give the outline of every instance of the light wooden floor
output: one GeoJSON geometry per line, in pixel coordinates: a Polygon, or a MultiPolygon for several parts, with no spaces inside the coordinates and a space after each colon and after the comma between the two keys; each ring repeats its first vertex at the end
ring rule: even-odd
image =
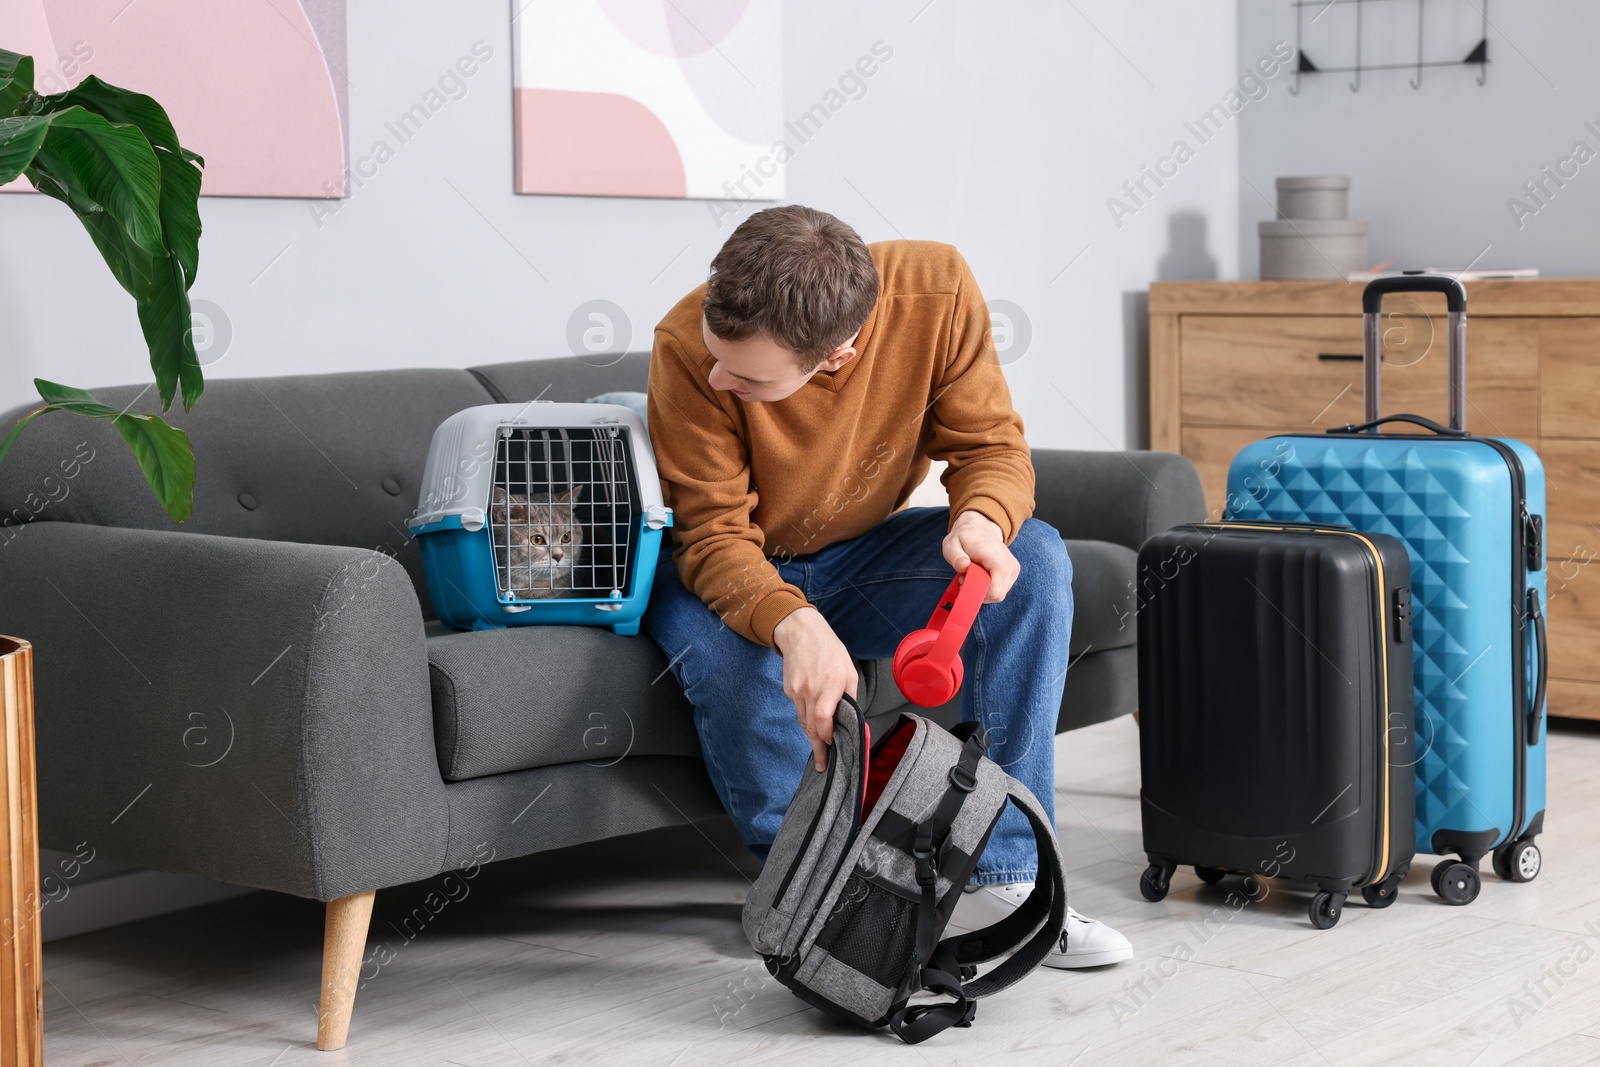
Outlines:
{"type": "Polygon", "coordinates": [[[1095,972],[1041,972],[982,1006],[976,1024],[914,1048],[830,1023],[768,978],[741,935],[738,911],[753,868],[725,823],[641,837],[486,868],[466,895],[405,937],[403,919],[440,881],[380,892],[369,950],[384,940],[394,956],[360,990],[347,1049],[319,1054],[313,1044],[322,909],[308,902],[262,893],[51,944],[46,949],[45,1042],[49,1067],[132,1064],[208,1067],[322,1065],[510,1067],[535,1064],[909,1064],[1075,1064],[1213,1063],[1286,1065],[1447,1064],[1454,1066],[1600,1063],[1600,732],[1561,731],[1552,736],[1545,870],[1534,884],[1511,885],[1488,875],[1480,899],[1466,908],[1447,908],[1428,890],[1428,860],[1418,862],[1396,905],[1383,912],[1352,905],[1334,930],[1317,932],[1306,921],[1304,893],[1274,882],[1263,900],[1236,911],[1227,902],[1228,882],[1208,888],[1184,870],[1161,905],[1140,899],[1136,729],[1128,719],[1057,738],[1063,783],[1056,798],[1076,907],[1121,928],[1136,944],[1134,962],[1095,972]]]}

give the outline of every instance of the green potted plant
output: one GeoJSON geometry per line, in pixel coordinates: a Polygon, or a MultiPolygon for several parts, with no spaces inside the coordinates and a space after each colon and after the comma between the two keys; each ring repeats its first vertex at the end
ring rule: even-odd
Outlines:
{"type": "MultiPolygon", "coordinates": [[[[201,227],[198,206],[204,160],[181,146],[165,109],[150,97],[107,84],[93,75],[65,93],[42,95],[35,91],[33,58],[0,49],[0,185],[24,175],[39,192],[65,203],[82,223],[118,282],[134,297],[164,413],[179,394],[187,412],[203,391],[203,377],[194,347],[188,291],[196,275],[201,227]]],[[[109,419],[131,448],[156,497],[176,522],[190,517],[195,466],[188,436],[156,415],[128,413],[101,403],[87,391],[35,378],[43,405],[23,417],[0,441],[0,460],[28,422],[53,410],[109,419]]]]}
{"type": "MultiPolygon", "coordinates": [[[[67,204],[86,229],[118,282],[133,296],[165,413],[179,393],[187,411],[202,393],[203,380],[193,343],[188,290],[196,274],[201,227],[197,205],[204,160],[182,148],[165,110],[154,100],[90,77],[68,92],[43,96],[35,91],[32,58],[0,49],[0,185],[24,175],[38,191],[67,204]]],[[[0,946],[0,971],[14,980],[20,998],[0,1006],[0,1032],[7,1047],[21,1049],[29,1065],[43,1062],[38,1023],[42,1003],[40,933],[37,921],[38,859],[33,818],[32,693],[31,650],[27,642],[0,636],[0,761],[20,770],[21,808],[0,804],[0,816],[9,826],[13,847],[0,856],[0,874],[24,892],[11,895],[4,925],[12,932],[0,946]]],[[[189,437],[157,416],[123,412],[101,403],[87,391],[35,378],[43,405],[23,417],[0,441],[0,460],[30,421],[54,410],[110,420],[131,448],[156,497],[174,520],[181,522],[191,515],[195,467],[189,437]]]]}

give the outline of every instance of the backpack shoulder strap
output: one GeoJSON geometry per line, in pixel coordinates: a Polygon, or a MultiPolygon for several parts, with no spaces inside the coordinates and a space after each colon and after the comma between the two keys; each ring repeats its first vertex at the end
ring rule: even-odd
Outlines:
{"type": "Polygon", "coordinates": [[[911,850],[921,897],[916,908],[915,961],[928,961],[919,967],[914,964],[905,984],[897,994],[900,1006],[887,1017],[891,1029],[909,1044],[919,1043],[950,1027],[970,1025],[976,1009],[975,1001],[962,991],[959,966],[952,951],[938,941],[937,882],[943,868],[949,832],[977,781],[978,769],[988,745],[984,730],[975,725],[956,734],[963,742],[960,756],[948,775],[949,783],[931,816],[907,828],[914,829],[911,850]],[[953,1001],[909,1006],[904,1001],[920,989],[950,996],[953,1001]]]}
{"type": "Polygon", "coordinates": [[[951,996],[952,1001],[902,1006],[889,1016],[889,1026],[908,1044],[919,1043],[953,1026],[969,1026],[975,1015],[977,1000],[1011,986],[1036,968],[1054,947],[1066,919],[1066,888],[1061,857],[1054,832],[1036,798],[1021,783],[1011,779],[1007,797],[1027,816],[1036,840],[1039,863],[1034,889],[1020,907],[1003,921],[974,933],[944,939],[924,955],[924,941],[935,910],[929,886],[924,886],[924,899],[918,907],[918,958],[928,960],[914,980],[924,990],[951,996]],[[1025,944],[991,972],[962,986],[960,978],[963,965],[990,959],[1027,940],[1025,944]]]}
{"type": "Polygon", "coordinates": [[[1026,815],[1036,839],[1039,867],[1032,893],[1011,915],[991,926],[972,933],[948,938],[939,947],[949,948],[958,966],[983,962],[1021,945],[1008,959],[988,973],[961,987],[966,997],[977,999],[998,992],[1017,982],[1041,964],[1054,947],[1065,924],[1067,898],[1062,860],[1054,831],[1036,798],[1022,783],[1011,780],[1008,798],[1026,815]]]}

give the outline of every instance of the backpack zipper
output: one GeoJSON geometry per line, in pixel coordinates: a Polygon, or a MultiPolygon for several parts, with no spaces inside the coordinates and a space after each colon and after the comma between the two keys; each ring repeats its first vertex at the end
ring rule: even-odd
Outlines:
{"type": "MultiPolygon", "coordinates": [[[[863,814],[861,810],[862,794],[855,790],[855,795],[849,798],[852,817],[851,828],[832,870],[822,884],[830,887],[836,882],[846,859],[850,854],[863,824],[863,814]]],[[[867,748],[868,728],[864,714],[859,714],[858,734],[863,761],[870,762],[870,753],[867,748]]],[[[819,906],[818,912],[803,931],[795,948],[813,933],[811,927],[816,926],[820,934],[820,924],[825,922],[828,917],[819,906]]],[[[787,873],[792,876],[794,867],[787,873]]],[[[834,763],[830,759],[830,770],[834,763]]],[[[861,784],[859,779],[853,786],[861,784]]],[[[810,835],[808,831],[808,845],[810,835]]]]}
{"type": "Polygon", "coordinates": [[[807,853],[825,809],[827,797],[832,785],[836,759],[830,758],[826,769],[821,798],[796,855],[796,862],[791,864],[780,883],[773,900],[773,907],[781,907],[798,865],[798,859],[807,853]]]}

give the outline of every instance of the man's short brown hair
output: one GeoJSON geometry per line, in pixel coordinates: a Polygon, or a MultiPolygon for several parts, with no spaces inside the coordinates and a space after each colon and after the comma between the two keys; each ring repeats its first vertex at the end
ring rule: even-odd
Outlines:
{"type": "Polygon", "coordinates": [[[711,263],[711,273],[703,303],[706,326],[721,340],[738,341],[761,335],[796,353],[802,370],[809,372],[863,326],[879,293],[879,275],[867,247],[854,229],[828,213],[792,204],[756,212],[737,227],[711,263]]]}

